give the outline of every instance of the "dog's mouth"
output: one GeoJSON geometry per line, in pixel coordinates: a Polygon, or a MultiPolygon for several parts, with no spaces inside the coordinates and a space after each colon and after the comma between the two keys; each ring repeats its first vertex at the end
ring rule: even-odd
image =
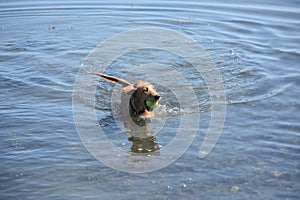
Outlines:
{"type": "Polygon", "coordinates": [[[155,96],[155,100],[146,100],[145,103],[146,107],[148,111],[152,111],[155,106],[158,105],[159,99],[160,101],[160,96],[155,96]]]}

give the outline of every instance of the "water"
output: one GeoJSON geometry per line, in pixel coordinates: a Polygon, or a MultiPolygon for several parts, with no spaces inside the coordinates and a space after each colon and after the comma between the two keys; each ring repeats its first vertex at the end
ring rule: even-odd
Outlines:
{"type": "MultiPolygon", "coordinates": [[[[1,2],[0,35],[0,58],[1,62],[0,81],[0,123],[1,131],[0,140],[1,164],[0,177],[1,199],[65,199],[76,198],[99,199],[258,199],[296,199],[300,197],[299,144],[300,117],[298,93],[299,89],[300,19],[299,1],[270,1],[266,0],[246,2],[198,1],[181,2],[177,1],[150,1],[136,2],[114,1],[107,2],[93,1],[30,1],[19,1],[1,2]],[[171,29],[177,31],[195,39],[204,47],[216,64],[222,75],[226,89],[227,99],[226,121],[218,142],[211,153],[203,159],[198,158],[198,153],[209,124],[211,112],[206,86],[202,79],[186,74],[194,84],[194,88],[200,101],[201,125],[193,144],[178,160],[167,167],[150,173],[133,174],[114,170],[101,163],[92,156],[83,145],[77,133],[72,113],[72,94],[77,71],[88,54],[102,41],[120,32],[148,26],[171,29]]],[[[99,86],[97,91],[98,107],[97,114],[100,124],[116,131],[107,134],[112,141],[125,151],[130,151],[131,142],[122,134],[122,130],[114,129],[115,123],[112,119],[110,99],[100,95],[102,91],[110,93],[113,88],[99,86]]],[[[167,135],[160,134],[156,135],[156,141],[163,147],[174,137],[174,125],[181,113],[175,109],[179,107],[171,96],[163,99],[161,109],[168,111],[167,135]]],[[[110,72],[119,75],[129,66],[141,62],[145,59],[154,59],[163,57],[162,52],[154,52],[151,56],[145,57],[133,54],[120,58],[119,62],[124,68],[110,68],[110,72]]],[[[171,94],[169,90],[161,85],[157,88],[162,94],[171,94]]],[[[180,69],[180,62],[172,64],[180,69]]]]}

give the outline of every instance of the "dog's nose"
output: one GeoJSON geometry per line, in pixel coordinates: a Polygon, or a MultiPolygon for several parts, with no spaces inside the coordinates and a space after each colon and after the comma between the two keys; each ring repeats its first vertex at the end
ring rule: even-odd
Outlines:
{"type": "Polygon", "coordinates": [[[158,96],[157,94],[154,98],[156,99],[154,100],[159,100],[160,98],[159,94],[158,96]]]}

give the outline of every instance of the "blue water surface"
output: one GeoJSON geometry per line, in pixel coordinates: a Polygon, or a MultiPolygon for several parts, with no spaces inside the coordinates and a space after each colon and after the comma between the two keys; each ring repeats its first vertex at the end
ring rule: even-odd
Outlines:
{"type": "MultiPolygon", "coordinates": [[[[26,0],[0,2],[0,162],[0,199],[298,199],[300,195],[300,172],[299,168],[300,156],[300,104],[299,100],[300,50],[300,4],[297,0],[277,1],[264,0],[260,1],[187,1],[78,1],[24,1],[26,0]],[[202,78],[197,79],[187,70],[185,75],[193,81],[195,90],[200,103],[201,116],[199,129],[196,137],[189,149],[176,161],[163,169],[148,173],[133,174],[112,169],[95,159],[84,146],[78,135],[73,117],[72,106],[73,88],[77,72],[86,56],[102,41],[120,32],[142,27],[153,27],[171,29],[194,39],[202,45],[215,63],[223,78],[227,97],[226,118],[222,134],[212,152],[202,160],[197,156],[210,121],[211,111],[207,88],[202,78]]],[[[100,95],[102,91],[110,93],[111,84],[107,83],[106,87],[97,89],[97,114],[100,126],[105,126],[107,130],[113,130],[106,135],[125,151],[130,151],[131,144],[126,134],[114,127],[116,123],[112,120],[110,99],[100,95]]],[[[162,104],[166,106],[170,120],[166,125],[170,135],[157,135],[157,141],[162,147],[170,141],[178,127],[176,123],[180,114],[171,109],[177,108],[178,104],[171,95],[162,100],[162,104]]],[[[164,57],[159,51],[149,57],[132,54],[127,55],[115,62],[124,67],[137,64],[145,59],[149,61],[164,57]]],[[[108,71],[116,76],[122,73],[122,69],[108,71]]],[[[167,93],[168,88],[157,86],[162,94],[167,93]]],[[[171,64],[179,69],[183,66],[180,61],[171,64]]]]}

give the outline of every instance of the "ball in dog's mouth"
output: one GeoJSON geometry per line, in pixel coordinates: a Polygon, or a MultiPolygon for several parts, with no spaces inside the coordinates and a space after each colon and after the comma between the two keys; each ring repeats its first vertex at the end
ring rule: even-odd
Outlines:
{"type": "Polygon", "coordinates": [[[149,109],[150,110],[151,110],[157,105],[158,105],[159,100],[149,101],[151,100],[146,100],[146,104],[149,109]]]}

